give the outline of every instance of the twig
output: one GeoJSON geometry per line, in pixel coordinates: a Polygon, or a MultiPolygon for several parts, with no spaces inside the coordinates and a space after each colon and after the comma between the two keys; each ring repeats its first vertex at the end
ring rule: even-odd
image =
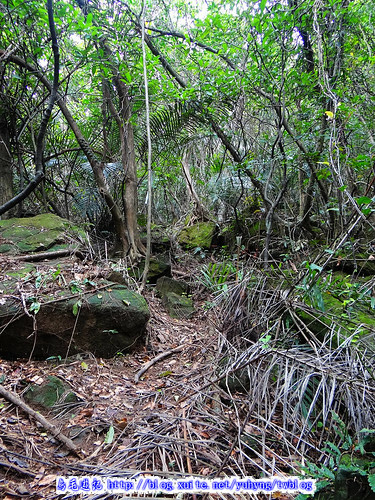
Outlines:
{"type": "Polygon", "coordinates": [[[29,471],[28,470],[11,463],[11,462],[0,460],[0,466],[6,467],[7,468],[12,469],[21,474],[22,474],[33,477],[34,479],[36,476],[37,475],[29,471]]]}
{"type": "MultiPolygon", "coordinates": [[[[184,443],[188,472],[189,474],[193,474],[193,470],[192,468],[191,461],[189,453],[189,446],[187,433],[186,418],[186,411],[184,407],[183,410],[183,416],[182,425],[183,429],[184,443]]],[[[196,496],[194,493],[192,496],[192,500],[196,500],[196,496]]]]}
{"type": "Polygon", "coordinates": [[[159,361],[173,354],[182,351],[185,346],[183,345],[167,351],[161,353],[151,360],[143,365],[143,367],[139,370],[135,376],[135,383],[138,383],[140,378],[148,369],[159,361]]]}
{"type": "Polygon", "coordinates": [[[56,426],[52,424],[43,416],[32,409],[15,394],[7,390],[0,385],[0,395],[12,403],[19,407],[28,414],[36,420],[48,431],[57,439],[67,447],[71,451],[80,458],[82,458],[82,453],[73,442],[63,434],[60,431],[56,426]]]}

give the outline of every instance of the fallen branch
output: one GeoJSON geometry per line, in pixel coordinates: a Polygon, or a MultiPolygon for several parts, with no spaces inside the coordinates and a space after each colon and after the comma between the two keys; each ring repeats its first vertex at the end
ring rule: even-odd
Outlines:
{"type": "Polygon", "coordinates": [[[44,259],[53,259],[59,257],[69,256],[74,255],[78,257],[83,261],[83,254],[79,250],[73,249],[63,249],[59,250],[48,252],[49,251],[37,253],[25,255],[21,255],[13,257],[14,260],[27,261],[38,261],[44,259]]]}
{"type": "Polygon", "coordinates": [[[159,361],[173,354],[181,351],[185,346],[183,345],[167,351],[161,353],[151,360],[143,365],[143,367],[139,370],[135,376],[135,380],[134,378],[136,384],[138,383],[140,378],[148,369],[159,361]]]}
{"type": "Polygon", "coordinates": [[[0,385],[0,395],[12,403],[19,407],[25,412],[35,419],[43,426],[45,430],[49,431],[53,437],[57,439],[67,447],[71,451],[80,458],[82,458],[82,453],[73,442],[73,441],[60,432],[60,431],[56,426],[52,424],[43,416],[32,409],[15,394],[7,390],[0,385]]]}

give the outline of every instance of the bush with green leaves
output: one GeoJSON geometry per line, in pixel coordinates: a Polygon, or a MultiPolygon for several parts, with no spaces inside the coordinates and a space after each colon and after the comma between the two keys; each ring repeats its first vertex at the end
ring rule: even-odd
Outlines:
{"type": "MultiPolygon", "coordinates": [[[[332,411],[332,418],[335,423],[333,427],[342,442],[338,445],[328,441],[324,450],[326,457],[325,464],[318,465],[308,460],[301,469],[308,477],[317,480],[315,498],[334,498],[335,500],[354,499],[360,495],[362,499],[374,498],[375,490],[375,452],[366,450],[369,444],[374,445],[374,439],[375,429],[362,429],[361,433],[363,436],[355,443],[345,424],[336,413],[332,411]]],[[[296,500],[307,500],[311,495],[299,494],[296,500]]]]}
{"type": "Polygon", "coordinates": [[[228,261],[221,262],[211,262],[202,266],[201,271],[200,281],[206,288],[212,292],[216,292],[225,290],[228,286],[227,283],[234,277],[236,273],[236,269],[232,262],[228,261]]]}

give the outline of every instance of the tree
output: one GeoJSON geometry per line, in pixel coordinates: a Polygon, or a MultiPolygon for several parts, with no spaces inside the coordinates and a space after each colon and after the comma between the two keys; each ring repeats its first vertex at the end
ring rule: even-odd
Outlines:
{"type": "MultiPolygon", "coordinates": [[[[79,148],[90,162],[99,192],[105,201],[115,226],[118,244],[135,259],[145,252],[137,228],[138,186],[144,194],[143,180],[145,113],[141,52],[141,31],[145,28],[146,58],[149,81],[151,134],[153,138],[153,184],[162,188],[155,192],[155,204],[163,197],[170,215],[174,204],[184,210],[188,203],[182,179],[186,179],[189,192],[200,214],[211,176],[227,169],[227,174],[249,178],[253,187],[251,196],[261,202],[266,224],[265,260],[269,257],[269,243],[274,230],[293,239],[337,236],[347,227],[353,212],[367,216],[362,211],[361,196],[371,194],[374,185],[371,155],[374,142],[371,93],[374,81],[372,51],[373,27],[367,20],[374,7],[368,2],[361,5],[345,0],[333,0],[328,7],[313,0],[302,2],[291,0],[284,4],[271,0],[249,5],[234,1],[209,3],[206,16],[199,16],[192,6],[173,1],[148,7],[146,25],[140,19],[142,4],[123,2],[86,6],[83,10],[70,4],[59,4],[56,11],[57,29],[62,45],[63,61],[58,104],[63,115],[53,115],[53,135],[67,137],[70,153],[56,150],[56,140],[50,132],[46,137],[46,157],[59,158],[60,168],[70,170],[69,179],[79,184],[80,180],[68,155],[79,148]],[[105,165],[122,163],[123,181],[121,186],[112,186],[105,165]],[[187,161],[189,152],[199,150],[199,161],[191,154],[192,166],[187,161]],[[74,137],[66,128],[66,119],[74,137]]],[[[44,48],[48,37],[44,9],[32,2],[29,10],[15,0],[2,11],[6,27],[1,38],[3,66],[10,72],[8,62],[22,84],[21,102],[15,123],[15,138],[23,130],[20,158],[31,181],[30,157],[36,152],[36,123],[42,119],[40,107],[51,87],[52,65],[44,48]],[[23,45],[18,47],[10,25],[23,45]],[[35,85],[35,75],[42,85],[35,85]]],[[[62,170],[58,176],[48,165],[48,174],[35,193],[51,209],[64,211],[67,204],[58,201],[58,196],[72,196],[73,202],[80,187],[72,184],[59,187],[65,178],[62,170]]],[[[14,95],[15,84],[7,80],[8,87],[2,87],[3,103],[8,92],[14,95]]]]}

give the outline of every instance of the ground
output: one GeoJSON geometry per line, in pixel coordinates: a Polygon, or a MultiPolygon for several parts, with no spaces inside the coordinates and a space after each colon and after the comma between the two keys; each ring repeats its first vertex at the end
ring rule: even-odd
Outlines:
{"type": "MultiPolygon", "coordinates": [[[[290,472],[277,441],[273,445],[277,453],[267,446],[265,450],[249,454],[246,443],[255,451],[262,436],[254,421],[246,415],[247,404],[242,395],[235,392],[229,396],[216,384],[221,345],[218,319],[215,310],[206,310],[207,296],[200,286],[195,286],[193,296],[196,314],[190,319],[175,319],[168,316],[153,286],[144,293],[151,312],[146,345],[136,352],[107,359],[95,358],[87,353],[64,359],[53,359],[48,361],[0,360],[2,388],[22,398],[31,384],[41,385],[51,375],[67,383],[79,399],[78,403],[57,405],[51,410],[37,408],[61,434],[72,440],[77,449],[77,453],[63,446],[59,437],[48,431],[19,407],[5,399],[0,399],[0,490],[7,499],[26,497],[38,499],[73,498],[74,494],[61,496],[56,493],[56,476],[109,475],[128,479],[142,472],[166,479],[193,475],[204,479],[227,475],[245,476],[252,475],[259,477],[259,469],[272,462],[275,471],[290,472]],[[140,376],[141,370],[147,363],[166,351],[168,356],[156,362],[140,376]],[[240,429],[246,434],[240,446],[237,441],[240,429]]],[[[186,266],[182,269],[174,268],[175,277],[189,280],[190,270],[186,266]]],[[[99,272],[96,266],[75,270],[84,277],[99,272]]],[[[187,494],[180,498],[220,498],[214,494],[202,496],[187,494]]],[[[119,496],[101,495],[92,498],[123,498],[119,496]]],[[[234,498],[252,498],[248,493],[234,498]]],[[[291,498],[279,493],[275,498],[291,498]]],[[[275,425],[279,424],[279,416],[275,415],[275,425]]]]}
{"type": "Polygon", "coordinates": [[[168,316],[154,290],[150,288],[146,296],[152,315],[148,328],[147,343],[141,350],[132,354],[119,355],[112,359],[96,359],[87,353],[66,360],[36,361],[19,360],[15,361],[1,360],[1,381],[5,389],[22,396],[31,384],[41,384],[50,376],[56,376],[69,385],[80,401],[72,407],[62,407],[43,411],[44,416],[59,429],[61,433],[73,440],[79,451],[79,457],[70,452],[18,407],[1,399],[0,418],[0,487],[6,498],[16,498],[25,495],[30,498],[56,498],[55,481],[57,475],[82,475],[106,468],[129,475],[129,471],[164,471],[167,476],[173,471],[209,475],[220,463],[209,440],[219,433],[211,419],[202,422],[194,420],[194,413],[203,411],[207,414],[213,411],[209,404],[202,407],[201,388],[213,374],[211,364],[218,346],[216,331],[202,307],[204,300],[195,301],[196,313],[192,320],[173,319],[168,316]],[[135,377],[144,364],[160,354],[173,349],[170,355],[151,366],[135,384],[135,377]],[[188,457],[191,451],[196,452],[188,443],[193,439],[201,441],[202,457],[188,457]],[[200,407],[194,408],[196,402],[200,407]]]}

